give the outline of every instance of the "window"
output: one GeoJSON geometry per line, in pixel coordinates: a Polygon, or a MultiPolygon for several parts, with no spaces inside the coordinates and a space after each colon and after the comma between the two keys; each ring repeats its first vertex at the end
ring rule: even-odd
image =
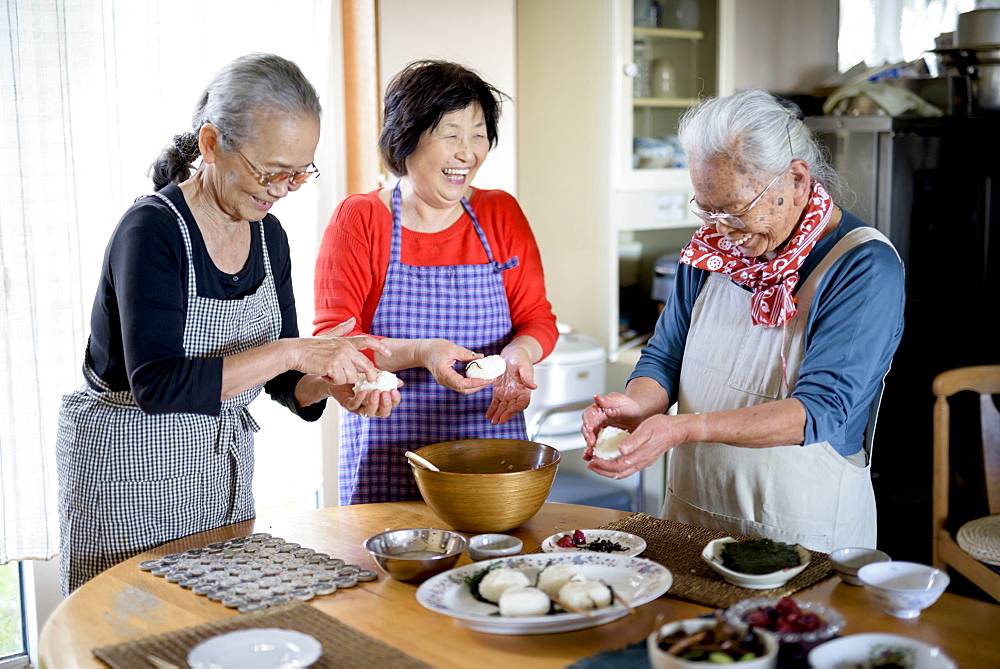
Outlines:
{"type": "Polygon", "coordinates": [[[20,563],[13,561],[0,566],[0,667],[4,668],[20,666],[27,666],[24,603],[20,563]]]}
{"type": "Polygon", "coordinates": [[[976,0],[840,0],[840,24],[838,46],[840,71],[844,72],[862,61],[872,68],[886,63],[907,62],[921,58],[926,50],[934,48],[934,40],[939,34],[955,30],[958,14],[975,9],[976,0]]]}

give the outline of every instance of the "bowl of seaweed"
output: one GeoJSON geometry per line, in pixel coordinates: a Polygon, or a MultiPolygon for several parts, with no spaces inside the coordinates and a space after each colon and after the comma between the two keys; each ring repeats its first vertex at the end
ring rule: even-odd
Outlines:
{"type": "Polygon", "coordinates": [[[755,539],[739,540],[732,537],[725,537],[708,543],[702,553],[702,558],[729,583],[748,589],[768,589],[780,587],[804,570],[810,561],[811,555],[807,549],[798,544],[789,544],[768,539],[755,539]]]}

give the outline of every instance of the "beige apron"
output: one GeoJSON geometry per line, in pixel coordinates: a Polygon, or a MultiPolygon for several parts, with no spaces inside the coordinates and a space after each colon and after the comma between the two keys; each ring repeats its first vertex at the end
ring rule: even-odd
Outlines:
{"type": "MultiPolygon", "coordinates": [[[[671,449],[668,454],[667,487],[662,517],[728,532],[769,538],[825,552],[848,546],[876,547],[876,508],[870,475],[871,439],[880,392],[876,396],[866,432],[865,449],[856,456],[843,457],[827,442],[754,449],[704,442],[684,444],[671,449]]],[[[678,413],[701,413],[752,406],[790,397],[805,351],[805,329],[816,288],[833,263],[854,246],[873,239],[890,242],[873,227],[856,228],[839,241],[802,284],[796,294],[797,313],[783,329],[752,325],[749,313],[750,292],[732,282],[726,274],[711,273],[694,306],[680,375],[678,413]],[[782,380],[782,345],[787,363],[788,388],[782,380]]]]}

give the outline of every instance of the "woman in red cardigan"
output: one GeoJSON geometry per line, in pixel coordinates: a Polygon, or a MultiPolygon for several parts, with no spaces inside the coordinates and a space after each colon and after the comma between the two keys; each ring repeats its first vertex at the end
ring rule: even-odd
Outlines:
{"type": "Polygon", "coordinates": [[[338,206],[324,234],[315,271],[316,335],[354,317],[359,325],[355,332],[384,337],[392,356],[374,355],[378,368],[399,373],[403,391],[367,391],[342,400],[345,407],[339,462],[340,504],[420,499],[403,452],[441,441],[477,438],[526,438],[523,414],[534,388],[534,365],[551,352],[557,339],[555,317],[546,298],[540,255],[529,225],[515,199],[504,191],[474,189],[470,184],[496,141],[502,94],[468,68],[441,60],[411,63],[387,86],[380,151],[385,163],[398,180],[394,186],[348,197],[338,206]],[[466,378],[462,372],[469,360],[500,354],[507,367],[495,380],[466,378]],[[478,392],[492,383],[492,393],[478,392]]]}

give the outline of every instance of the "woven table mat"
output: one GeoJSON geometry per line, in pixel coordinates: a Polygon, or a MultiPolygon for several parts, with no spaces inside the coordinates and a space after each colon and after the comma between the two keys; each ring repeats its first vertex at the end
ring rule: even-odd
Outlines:
{"type": "Polygon", "coordinates": [[[149,655],[187,669],[187,657],[190,650],[203,641],[224,633],[252,628],[282,628],[309,634],[322,644],[323,652],[320,658],[311,666],[318,669],[365,666],[376,667],[425,668],[429,666],[391,647],[356,630],[302,601],[294,601],[263,610],[140,639],[94,649],[93,654],[115,669],[129,669],[151,666],[149,655]]]}
{"type": "Polygon", "coordinates": [[[703,549],[710,541],[727,536],[742,540],[752,538],[742,534],[730,534],[638,513],[596,528],[626,532],[642,537],[648,545],[640,556],[657,562],[669,568],[673,576],[673,582],[667,594],[673,597],[716,608],[726,608],[750,597],[782,597],[811,586],[835,573],[827,553],[811,551],[811,560],[806,569],[779,588],[763,590],[753,590],[732,585],[705,563],[701,556],[703,549]]]}

